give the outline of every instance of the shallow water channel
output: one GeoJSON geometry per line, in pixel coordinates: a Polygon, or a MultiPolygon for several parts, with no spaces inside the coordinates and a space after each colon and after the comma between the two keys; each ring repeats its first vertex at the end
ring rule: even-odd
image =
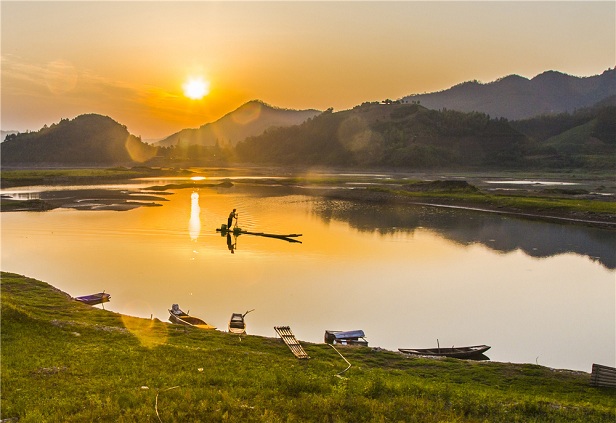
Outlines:
{"type": "Polygon", "coordinates": [[[492,347],[485,355],[496,361],[531,363],[590,372],[592,363],[616,365],[616,238],[614,232],[577,226],[538,222],[476,212],[419,206],[365,204],[286,193],[278,187],[258,187],[240,184],[230,188],[177,189],[158,207],[143,207],[123,212],[61,209],[45,212],[2,213],[2,270],[38,278],[76,297],[104,290],[113,296],[105,309],[129,315],[166,320],[172,303],[224,331],[232,313],[256,309],[246,317],[249,334],[274,337],[274,325],[289,325],[300,341],[323,342],[324,330],[365,330],[370,346],[388,349],[444,347],[486,344],[492,347]],[[233,207],[239,211],[238,227],[250,231],[282,234],[301,233],[300,244],[245,234],[228,239],[217,231],[233,207]]]}

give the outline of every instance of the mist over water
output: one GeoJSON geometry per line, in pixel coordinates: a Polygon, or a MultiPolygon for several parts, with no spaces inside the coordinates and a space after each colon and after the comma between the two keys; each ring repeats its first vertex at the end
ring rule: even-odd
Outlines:
{"type": "Polygon", "coordinates": [[[493,347],[486,353],[492,360],[535,363],[552,367],[589,371],[593,362],[613,366],[616,361],[615,260],[616,240],[612,231],[538,222],[468,211],[441,209],[424,206],[362,204],[286,193],[282,188],[239,186],[228,188],[176,190],[161,207],[144,207],[124,212],[57,209],[46,213],[2,213],[2,269],[41,279],[74,296],[105,291],[113,296],[105,309],[131,315],[166,320],[172,303],[224,331],[232,313],[256,309],[247,316],[248,333],[273,337],[275,325],[289,325],[301,341],[323,342],[324,330],[364,329],[371,346],[389,349],[436,347],[437,339],[441,346],[487,344],[493,347]],[[232,255],[227,237],[216,231],[234,207],[239,211],[238,226],[249,231],[284,234],[301,233],[301,244],[249,235],[232,236],[232,255]]]}

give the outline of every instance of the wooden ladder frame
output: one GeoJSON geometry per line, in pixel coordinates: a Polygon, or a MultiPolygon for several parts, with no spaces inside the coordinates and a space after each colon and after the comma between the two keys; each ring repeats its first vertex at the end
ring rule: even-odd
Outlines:
{"type": "Polygon", "coordinates": [[[292,332],[289,326],[275,326],[274,328],[277,333],[295,356],[299,359],[306,359],[310,358],[292,332]]]}

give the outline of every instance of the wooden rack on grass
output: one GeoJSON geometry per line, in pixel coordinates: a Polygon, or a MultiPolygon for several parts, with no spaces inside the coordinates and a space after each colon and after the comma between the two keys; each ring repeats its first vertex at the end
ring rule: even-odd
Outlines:
{"type": "Polygon", "coordinates": [[[310,358],[292,332],[289,326],[275,326],[274,328],[277,333],[295,356],[300,359],[306,359],[310,358]]]}

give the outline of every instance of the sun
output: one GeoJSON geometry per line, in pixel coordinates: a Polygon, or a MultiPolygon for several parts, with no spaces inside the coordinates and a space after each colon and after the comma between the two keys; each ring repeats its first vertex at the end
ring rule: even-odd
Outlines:
{"type": "Polygon", "coordinates": [[[202,77],[191,77],[181,86],[183,87],[184,95],[189,98],[195,100],[201,99],[209,93],[210,83],[202,77]]]}

